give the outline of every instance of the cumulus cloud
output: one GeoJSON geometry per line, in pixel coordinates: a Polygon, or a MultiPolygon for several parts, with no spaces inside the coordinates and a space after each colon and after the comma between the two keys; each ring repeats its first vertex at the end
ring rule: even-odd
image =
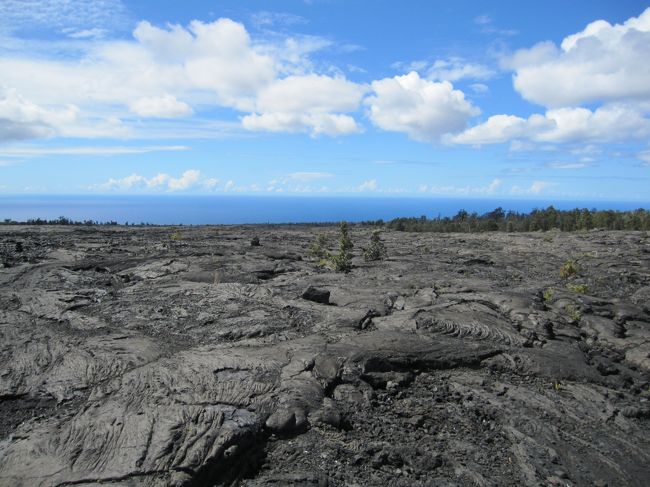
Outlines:
{"type": "Polygon", "coordinates": [[[375,178],[370,180],[367,180],[360,184],[357,189],[361,192],[370,191],[377,191],[378,187],[378,184],[375,178]]]}
{"type": "Polygon", "coordinates": [[[130,104],[130,110],[134,113],[141,117],[172,118],[187,116],[192,114],[192,110],[190,106],[183,102],[179,101],[172,95],[166,94],[164,96],[158,97],[148,97],[140,98],[130,104]]]}
{"type": "Polygon", "coordinates": [[[350,113],[358,109],[368,87],[347,80],[341,75],[333,76],[316,73],[308,55],[326,45],[322,39],[307,36],[254,40],[242,24],[226,18],[210,22],[193,21],[188,26],[170,25],[159,27],[143,20],[135,28],[132,41],[97,40],[100,31],[84,32],[70,28],[67,35],[86,38],[83,50],[71,52],[69,59],[53,58],[46,52],[31,56],[25,53],[0,55],[0,83],[11,88],[20,88],[21,93],[34,104],[60,110],[69,106],[77,106],[79,122],[74,131],[64,123],[50,131],[35,125],[31,131],[21,128],[19,119],[4,123],[6,137],[39,137],[49,134],[84,136],[91,137],[101,133],[114,135],[125,127],[143,129],[130,122],[130,113],[142,118],[173,118],[190,116],[196,111],[218,107],[226,107],[242,112],[241,123],[244,129],[277,132],[307,132],[313,135],[338,135],[359,132],[360,128],[350,113]]]}
{"type": "Polygon", "coordinates": [[[312,113],[342,112],[351,111],[356,109],[366,89],[362,86],[340,77],[333,77],[311,74],[302,76],[290,76],[277,81],[263,89],[259,94],[256,105],[257,110],[261,112],[297,112],[306,111],[312,113]]]}
{"type": "Polygon", "coordinates": [[[643,61],[650,58],[650,7],[637,17],[632,17],[622,24],[611,24],[603,20],[592,22],[582,31],[566,37],[558,48],[553,42],[539,43],[531,48],[518,51],[504,64],[514,70],[514,87],[527,100],[549,107],[559,107],[591,102],[630,100],[650,100],[650,64],[643,61]]]}
{"type": "Polygon", "coordinates": [[[436,141],[444,134],[461,130],[465,127],[469,118],[480,113],[479,109],[466,100],[462,91],[454,89],[452,84],[446,81],[435,82],[420,78],[419,74],[413,71],[406,75],[374,81],[372,85],[373,95],[368,97],[365,101],[369,108],[369,115],[373,123],[380,128],[389,131],[402,132],[419,141],[436,141]]]}
{"type": "Polygon", "coordinates": [[[160,173],[150,178],[134,173],[123,178],[112,178],[102,184],[95,186],[96,189],[109,190],[118,190],[127,191],[134,190],[167,191],[171,192],[180,191],[185,191],[199,187],[206,189],[213,189],[220,182],[214,178],[205,178],[198,170],[190,169],[182,173],[180,177],[175,178],[165,173],[160,173]]]}
{"type": "Polygon", "coordinates": [[[164,30],[145,21],[141,22],[133,32],[145,54],[161,64],[160,69],[171,68],[177,72],[180,83],[195,88],[210,90],[218,97],[220,104],[243,110],[252,109],[256,93],[264,86],[274,80],[277,73],[274,59],[254,47],[248,33],[243,25],[226,18],[210,23],[192,21],[187,30],[175,24],[164,30]]]}
{"type": "Polygon", "coordinates": [[[422,60],[412,61],[407,63],[403,62],[392,63],[391,67],[406,72],[415,71],[427,79],[433,81],[448,81],[453,82],[462,79],[487,80],[491,78],[496,74],[494,70],[483,64],[469,62],[461,57],[454,56],[446,59],[438,59],[432,62],[422,60]]]}
{"type": "Polygon", "coordinates": [[[252,130],[282,131],[291,132],[308,131],[315,135],[321,134],[338,135],[358,132],[360,130],[353,118],[342,113],[356,110],[367,88],[339,77],[310,74],[301,76],[291,76],[278,80],[261,90],[256,101],[256,113],[242,117],[243,127],[252,130]]]}
{"type": "Polygon", "coordinates": [[[650,120],[638,109],[629,105],[605,105],[593,111],[585,108],[571,107],[547,110],[544,115],[534,114],[527,118],[518,117],[513,115],[493,115],[484,122],[447,139],[453,143],[478,145],[504,142],[521,139],[542,142],[560,143],[582,141],[591,141],[596,143],[625,141],[631,139],[643,139],[650,136],[650,120]]]}
{"type": "Polygon", "coordinates": [[[169,190],[174,191],[179,191],[186,190],[195,185],[199,181],[200,177],[200,171],[196,170],[186,170],[180,178],[170,178],[167,182],[169,190]]]}
{"type": "Polygon", "coordinates": [[[77,107],[71,105],[57,109],[49,110],[29,101],[12,89],[8,91],[0,101],[0,142],[52,136],[57,134],[59,126],[68,125],[76,121],[78,112],[77,107]]]}
{"type": "Polygon", "coordinates": [[[325,114],[272,113],[271,113],[265,113],[260,115],[256,114],[248,115],[242,118],[242,123],[245,128],[252,131],[287,132],[304,132],[308,131],[314,136],[323,134],[332,136],[349,134],[359,132],[360,128],[352,117],[347,115],[325,114]]]}

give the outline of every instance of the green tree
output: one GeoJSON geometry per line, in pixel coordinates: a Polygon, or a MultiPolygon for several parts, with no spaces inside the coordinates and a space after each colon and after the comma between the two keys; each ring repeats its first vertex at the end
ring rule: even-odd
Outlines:
{"type": "Polygon", "coordinates": [[[341,272],[349,272],[352,268],[352,250],[354,246],[352,241],[349,236],[348,229],[348,225],[346,221],[341,221],[339,228],[339,252],[331,256],[330,259],[336,271],[341,272]]]}
{"type": "Polygon", "coordinates": [[[386,250],[385,246],[380,237],[380,230],[374,230],[371,235],[370,246],[364,250],[364,261],[372,261],[383,260],[386,256],[386,250]]]}

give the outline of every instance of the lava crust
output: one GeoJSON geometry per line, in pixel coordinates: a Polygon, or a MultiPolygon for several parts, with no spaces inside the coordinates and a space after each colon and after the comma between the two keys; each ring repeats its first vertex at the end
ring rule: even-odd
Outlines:
{"type": "Polygon", "coordinates": [[[646,486],[650,477],[650,238],[647,232],[432,234],[383,232],[387,259],[365,263],[361,249],[369,244],[371,229],[355,225],[350,232],[355,245],[352,272],[335,273],[308,258],[308,247],[318,233],[325,233],[334,252],[337,228],[320,226],[120,227],[36,227],[0,226],[0,485],[15,487],[84,485],[163,486],[503,486],[507,485],[646,486]],[[561,278],[559,269],[570,259],[576,272],[561,278]]]}

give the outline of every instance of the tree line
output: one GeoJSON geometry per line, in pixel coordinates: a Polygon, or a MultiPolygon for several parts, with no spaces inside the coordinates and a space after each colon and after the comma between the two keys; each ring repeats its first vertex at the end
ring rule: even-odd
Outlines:
{"type": "Polygon", "coordinates": [[[555,229],[563,231],[574,231],[598,229],[613,230],[650,230],[650,211],[643,209],[628,211],[576,209],[570,210],[557,210],[552,205],[545,209],[535,209],[529,213],[520,213],[512,211],[505,212],[501,207],[481,215],[461,210],[453,217],[446,217],[428,218],[424,216],[417,218],[396,218],[388,222],[364,222],[364,224],[378,225],[397,231],[420,232],[483,232],[494,231],[517,232],[546,231],[555,229]]]}
{"type": "MultiPolygon", "coordinates": [[[[517,232],[546,231],[554,229],[565,231],[574,231],[598,229],[613,230],[650,230],[650,211],[642,208],[630,211],[602,210],[590,209],[557,210],[552,205],[545,209],[535,209],[528,213],[505,211],[500,207],[480,215],[476,212],[470,213],[461,209],[454,217],[400,217],[389,221],[379,220],[361,222],[357,225],[380,227],[397,231],[420,232],[483,232],[494,231],[517,232]]],[[[20,222],[5,218],[0,224],[41,225],[73,225],[77,226],[118,225],[116,221],[101,222],[92,220],[77,221],[63,216],[50,220],[38,218],[20,222]]],[[[333,223],[318,223],[297,225],[311,225],[328,226],[333,223]]],[[[154,224],[141,222],[137,226],[158,226],[154,224]]]]}

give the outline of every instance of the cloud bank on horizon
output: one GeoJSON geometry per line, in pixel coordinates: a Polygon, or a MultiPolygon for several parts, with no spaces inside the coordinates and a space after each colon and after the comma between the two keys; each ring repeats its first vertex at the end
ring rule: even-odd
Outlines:
{"type": "MultiPolygon", "coordinates": [[[[436,54],[417,61],[421,49],[409,60],[385,59],[369,37],[367,45],[347,44],[330,32],[304,33],[311,20],[296,13],[257,11],[237,19],[212,12],[213,19],[160,22],[136,19],[128,1],[6,0],[0,10],[0,162],[20,158],[17,164],[0,164],[3,172],[14,170],[14,192],[27,175],[19,172],[38,158],[71,155],[99,156],[104,145],[106,158],[126,157],[127,152],[114,149],[128,144],[134,155],[177,152],[169,147],[198,148],[198,159],[225,146],[237,152],[234,170],[222,161],[216,178],[208,161],[169,162],[167,172],[148,167],[149,176],[136,171],[90,183],[90,175],[67,190],[169,191],[314,192],[377,192],[443,194],[540,194],[558,189],[557,172],[601,168],[610,167],[617,160],[626,160],[630,180],[647,168],[650,136],[650,38],[650,6],[618,23],[596,18],[576,32],[568,32],[557,42],[543,38],[527,46],[510,47],[519,30],[501,30],[486,13],[464,20],[495,40],[487,47],[474,45],[473,52],[483,51],[481,61],[467,60],[460,53],[436,54]],[[343,169],[351,164],[328,165],[327,158],[341,157],[335,144],[353,145],[351,152],[360,153],[366,145],[374,148],[383,138],[398,152],[425,158],[489,157],[492,172],[481,169],[476,185],[458,184],[461,174],[438,164],[430,175],[414,171],[393,187],[396,178],[343,169]],[[273,170],[266,180],[252,181],[241,148],[254,144],[274,152],[273,170]],[[318,160],[311,152],[327,148],[324,160],[299,166],[276,161],[296,139],[303,151],[293,157],[318,160]],[[519,153],[541,162],[525,167],[510,185],[502,180],[516,173],[511,166],[519,153]],[[328,186],[311,187],[320,174],[328,174],[328,186]],[[373,59],[365,67],[346,62],[346,55],[358,60],[373,59]],[[239,187],[233,179],[247,179],[239,187]]],[[[583,182],[581,192],[558,191],[555,196],[620,197],[583,182]]],[[[116,165],[124,172],[135,164],[121,158],[116,165]]],[[[95,177],[110,173],[104,167],[95,177]]]]}

